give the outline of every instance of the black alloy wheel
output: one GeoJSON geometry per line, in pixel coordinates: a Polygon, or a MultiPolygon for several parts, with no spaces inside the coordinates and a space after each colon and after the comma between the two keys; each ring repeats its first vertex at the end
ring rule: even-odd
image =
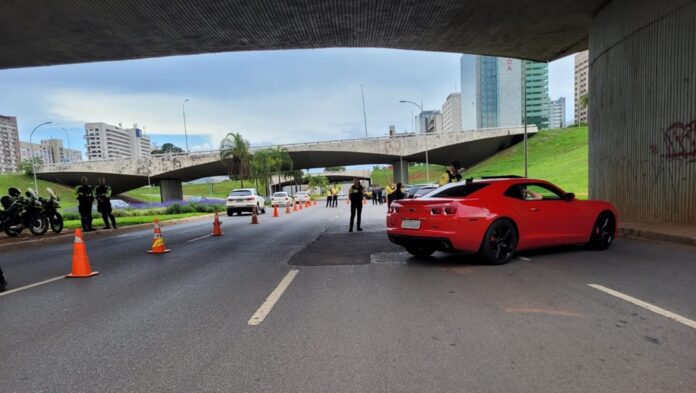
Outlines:
{"type": "Polygon", "coordinates": [[[607,250],[614,240],[616,228],[614,215],[608,212],[603,212],[598,217],[593,227],[593,230],[588,245],[591,249],[598,250],[607,250]]]}
{"type": "Polygon", "coordinates": [[[501,219],[492,223],[486,232],[480,251],[481,256],[491,264],[496,265],[508,263],[514,254],[518,239],[517,231],[514,225],[510,220],[505,219],[501,219]]]}

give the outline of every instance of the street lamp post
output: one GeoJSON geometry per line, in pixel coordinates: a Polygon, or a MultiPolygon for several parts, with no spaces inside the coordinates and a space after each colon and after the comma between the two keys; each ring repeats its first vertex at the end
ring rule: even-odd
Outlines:
{"type": "MultiPolygon", "coordinates": [[[[430,183],[429,170],[429,162],[428,151],[427,136],[428,132],[427,131],[427,125],[426,123],[425,135],[424,139],[425,143],[425,150],[426,172],[426,178],[427,183],[430,183]]],[[[409,103],[419,108],[421,114],[423,113],[423,109],[422,105],[420,105],[414,102],[405,100],[401,100],[398,102],[403,103],[409,103]]]]}
{"type": "Polygon", "coordinates": [[[523,113],[524,131],[524,177],[527,178],[528,176],[528,145],[527,122],[527,102],[526,95],[527,91],[526,66],[526,60],[522,60],[523,71],[522,74],[524,79],[523,84],[523,95],[524,109],[523,113]]]}
{"type": "Polygon", "coordinates": [[[186,149],[187,153],[190,152],[188,143],[187,130],[186,122],[185,107],[185,103],[190,101],[188,100],[190,99],[185,99],[182,104],[182,109],[184,126],[185,136],[186,145],[186,149]]]}
{"type": "Polygon", "coordinates": [[[33,133],[40,127],[44,125],[47,125],[53,123],[50,121],[39,124],[35,127],[30,134],[30,148],[32,153],[31,155],[32,169],[34,180],[35,186],[35,190],[37,194],[38,197],[39,194],[39,190],[37,180],[35,165],[35,156],[33,153],[33,148],[32,143],[33,133]]]}

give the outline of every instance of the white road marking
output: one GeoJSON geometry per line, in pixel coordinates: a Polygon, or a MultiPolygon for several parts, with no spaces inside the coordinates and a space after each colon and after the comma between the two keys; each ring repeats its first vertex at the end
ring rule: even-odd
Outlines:
{"type": "Polygon", "coordinates": [[[209,234],[207,235],[206,235],[192,239],[189,240],[185,242],[188,242],[186,243],[193,242],[199,240],[200,240],[204,239],[213,235],[209,234]]]}
{"type": "Polygon", "coordinates": [[[588,286],[606,293],[658,314],[690,327],[696,329],[696,321],[690,319],[669,311],[662,308],[643,301],[622,293],[597,284],[587,284],[588,286]]]}
{"type": "Polygon", "coordinates": [[[253,326],[261,324],[269,313],[299,272],[299,270],[290,270],[287,274],[280,282],[277,287],[273,290],[263,303],[252,316],[247,324],[253,326]]]}
{"type": "Polygon", "coordinates": [[[64,278],[64,276],[59,276],[47,280],[28,285],[10,290],[0,293],[0,297],[8,295],[17,292],[27,289],[46,284],[64,278]]]}
{"type": "Polygon", "coordinates": [[[520,256],[518,256],[518,259],[525,261],[530,261],[531,259],[526,257],[520,256]]]}

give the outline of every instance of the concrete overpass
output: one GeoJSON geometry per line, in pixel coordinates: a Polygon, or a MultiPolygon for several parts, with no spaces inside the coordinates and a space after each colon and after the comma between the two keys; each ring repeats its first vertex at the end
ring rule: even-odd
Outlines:
{"type": "Polygon", "coordinates": [[[696,0],[424,0],[420,1],[308,0],[281,2],[218,0],[185,1],[157,0],[72,1],[28,0],[5,2],[0,18],[0,68],[5,68],[241,50],[337,47],[380,47],[485,54],[548,61],[590,47],[589,135],[590,197],[610,200],[617,205],[625,220],[696,222],[696,5],[696,0]]]}
{"type": "MultiPolygon", "coordinates": [[[[330,184],[351,182],[356,178],[361,179],[368,187],[371,183],[371,170],[356,169],[337,172],[335,171],[326,172],[312,173],[311,176],[326,176],[330,184]]],[[[274,176],[271,184],[273,192],[283,190],[293,192],[295,191],[295,183],[293,179],[285,179],[274,176]]],[[[300,186],[299,190],[303,190],[308,187],[301,187],[308,184],[308,178],[304,177],[302,182],[297,186],[300,186]]]]}
{"type": "MultiPolygon", "coordinates": [[[[465,166],[470,166],[521,140],[523,136],[523,127],[486,129],[432,134],[399,134],[389,137],[368,138],[282,145],[290,153],[295,169],[304,169],[337,166],[372,164],[393,164],[395,179],[408,178],[408,162],[425,162],[425,151],[427,146],[429,163],[446,164],[457,158],[465,166]]],[[[163,200],[178,200],[183,199],[182,182],[210,176],[228,175],[227,167],[219,160],[219,151],[186,154],[160,155],[135,159],[115,159],[52,164],[44,166],[37,170],[37,176],[42,179],[72,186],[80,183],[81,176],[86,176],[95,185],[99,177],[106,177],[115,194],[127,191],[154,182],[159,183],[163,200]]],[[[532,125],[527,131],[533,135],[538,130],[532,125]]]]}

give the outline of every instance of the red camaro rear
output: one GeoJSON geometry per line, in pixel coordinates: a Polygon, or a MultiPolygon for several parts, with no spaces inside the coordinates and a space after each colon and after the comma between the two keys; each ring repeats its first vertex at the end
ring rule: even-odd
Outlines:
{"type": "Polygon", "coordinates": [[[479,253],[492,264],[507,263],[516,251],[552,246],[574,244],[585,244],[594,249],[607,249],[613,241],[618,221],[618,214],[614,206],[605,201],[583,201],[575,199],[574,194],[565,192],[547,181],[523,178],[503,178],[499,179],[486,179],[450,184],[439,188],[418,199],[394,200],[387,215],[387,233],[392,242],[405,247],[408,252],[416,256],[429,256],[435,251],[479,253]]]}

